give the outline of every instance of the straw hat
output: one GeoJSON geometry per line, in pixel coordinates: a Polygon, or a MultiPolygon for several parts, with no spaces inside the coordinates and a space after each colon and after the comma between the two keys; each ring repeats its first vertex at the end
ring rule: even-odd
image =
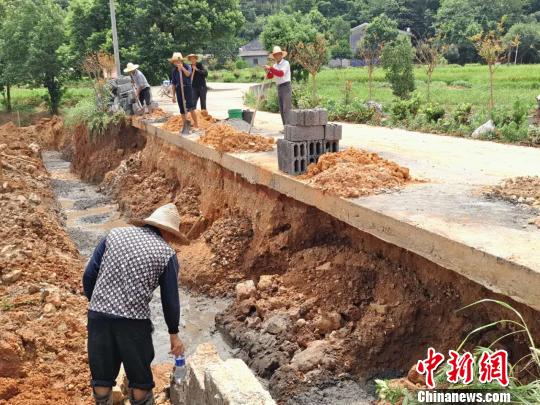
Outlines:
{"type": "Polygon", "coordinates": [[[281,49],[282,48],[278,46],[274,46],[273,51],[272,50],[271,56],[273,56],[278,53],[281,53],[284,58],[287,56],[288,52],[281,49]]]}
{"type": "Polygon", "coordinates": [[[139,65],[135,64],[131,63],[128,63],[126,67],[123,71],[126,73],[129,73],[139,68],[139,65]]]}
{"type": "Polygon", "coordinates": [[[173,63],[176,61],[182,61],[184,60],[183,56],[181,52],[174,52],[172,56],[169,60],[172,64],[173,63]]]}
{"type": "Polygon", "coordinates": [[[150,216],[142,220],[135,220],[129,221],[134,225],[151,225],[162,230],[170,233],[181,239],[183,242],[188,243],[186,236],[179,230],[180,226],[180,216],[177,207],[172,202],[156,209],[150,216]]]}
{"type": "Polygon", "coordinates": [[[190,54],[185,58],[189,60],[191,58],[195,58],[193,59],[198,60],[198,55],[194,54],[190,54]]]}

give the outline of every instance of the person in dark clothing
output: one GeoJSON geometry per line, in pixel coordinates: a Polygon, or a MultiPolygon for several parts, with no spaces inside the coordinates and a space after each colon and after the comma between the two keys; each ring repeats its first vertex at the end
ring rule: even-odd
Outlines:
{"type": "Polygon", "coordinates": [[[198,127],[198,122],[195,110],[196,106],[193,99],[192,82],[192,70],[190,65],[184,63],[183,57],[180,52],[175,52],[169,60],[175,67],[171,74],[171,84],[173,87],[173,103],[178,101],[179,108],[184,120],[187,119],[187,112],[190,112],[193,122],[193,127],[198,127]],[[182,94],[182,90],[185,100],[185,110],[182,94]]]}
{"type": "Polygon", "coordinates": [[[208,71],[206,70],[201,62],[198,62],[198,56],[194,54],[189,54],[187,58],[191,65],[192,71],[192,84],[195,109],[196,108],[199,100],[200,99],[201,110],[207,110],[206,103],[207,90],[206,79],[208,75],[208,71]]]}
{"type": "Polygon", "coordinates": [[[184,345],[178,336],[180,311],[178,287],[178,276],[179,266],[176,253],[166,242],[175,237],[187,244],[187,238],[179,232],[180,217],[176,206],[171,203],[159,208],[137,226],[115,228],[99,243],[87,265],[83,277],[84,293],[89,301],[88,318],[88,358],[92,378],[91,383],[96,404],[103,405],[112,404],[112,388],[116,383],[121,363],[123,363],[129,384],[131,404],[142,405],[154,404],[152,389],[154,385],[151,368],[151,363],[154,357],[149,304],[154,290],[159,286],[164,316],[170,336],[171,353],[177,356],[184,352],[184,345]]]}

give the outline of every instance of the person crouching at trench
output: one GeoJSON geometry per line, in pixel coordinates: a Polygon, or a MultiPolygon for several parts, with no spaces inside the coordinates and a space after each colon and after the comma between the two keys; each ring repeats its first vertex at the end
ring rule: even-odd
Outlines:
{"type": "Polygon", "coordinates": [[[150,318],[150,302],[154,291],[159,285],[164,316],[170,336],[170,350],[175,357],[184,353],[184,346],[178,335],[179,329],[180,307],[178,288],[178,262],[176,253],[168,243],[175,238],[185,245],[189,241],[179,230],[180,216],[175,205],[171,203],[157,209],[147,218],[138,222],[138,226],[114,228],[97,246],[84,271],[83,280],[84,292],[89,301],[88,318],[88,359],[95,403],[99,405],[112,405],[112,388],[115,383],[122,363],[129,383],[129,397],[132,405],[153,405],[154,401],[152,390],[155,385],[152,374],[151,365],[154,355],[152,336],[153,328],[150,318]]]}
{"type": "Polygon", "coordinates": [[[195,110],[195,105],[193,101],[192,80],[192,69],[190,65],[185,63],[182,54],[179,52],[174,52],[172,57],[168,60],[175,66],[171,74],[171,84],[173,87],[173,103],[178,101],[179,108],[184,120],[188,119],[186,114],[190,111],[193,122],[193,127],[197,129],[198,125],[197,116],[195,110]],[[184,106],[184,101],[185,103],[185,109],[184,106]]]}

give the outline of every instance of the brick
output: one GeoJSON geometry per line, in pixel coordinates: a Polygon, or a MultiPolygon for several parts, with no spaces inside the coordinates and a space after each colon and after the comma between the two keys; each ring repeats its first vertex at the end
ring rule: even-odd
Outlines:
{"type": "Polygon", "coordinates": [[[305,117],[304,110],[291,110],[289,113],[288,117],[287,124],[294,126],[303,126],[305,123],[305,117]]]}
{"type": "Polygon", "coordinates": [[[335,152],[339,152],[339,140],[325,140],[325,153],[335,152]]]}
{"type": "Polygon", "coordinates": [[[311,109],[309,110],[305,110],[305,121],[304,125],[307,126],[315,126],[319,125],[319,115],[317,110],[311,109]]]}
{"type": "Polygon", "coordinates": [[[322,108],[318,108],[317,110],[318,116],[318,125],[326,125],[328,122],[328,112],[327,110],[322,108]]]}
{"type": "Polygon", "coordinates": [[[278,139],[277,143],[278,159],[278,166],[280,170],[291,175],[297,175],[303,173],[307,167],[307,146],[306,142],[292,142],[282,139],[278,139]]]}
{"type": "Polygon", "coordinates": [[[292,142],[314,140],[320,140],[324,139],[324,126],[299,126],[285,125],[285,139],[292,142]]]}
{"type": "Polygon", "coordinates": [[[328,123],[325,127],[325,140],[329,140],[333,141],[342,139],[342,126],[338,124],[330,123],[328,123]]]}

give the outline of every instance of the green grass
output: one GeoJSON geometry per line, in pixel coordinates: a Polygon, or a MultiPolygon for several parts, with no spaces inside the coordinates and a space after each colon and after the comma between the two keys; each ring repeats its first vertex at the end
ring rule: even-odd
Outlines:
{"type": "MultiPolygon", "coordinates": [[[[13,111],[32,113],[43,111],[47,109],[45,98],[47,94],[47,90],[44,88],[35,88],[15,87],[11,89],[11,100],[13,111]]],[[[87,82],[76,82],[74,83],[69,83],[62,98],[61,107],[62,108],[70,107],[75,105],[82,99],[93,97],[93,90],[87,82]]],[[[5,106],[0,103],[0,110],[4,110],[5,106]]]]}
{"type": "MultiPolygon", "coordinates": [[[[470,103],[477,109],[487,107],[489,93],[488,72],[486,66],[476,65],[469,65],[464,67],[454,66],[446,66],[437,68],[432,76],[431,95],[431,102],[440,104],[452,110],[461,103],[470,103]]],[[[540,65],[528,65],[508,66],[502,65],[497,68],[495,75],[495,103],[499,106],[511,106],[518,100],[534,106],[535,98],[540,92],[540,65]]],[[[362,68],[349,68],[341,70],[325,69],[318,76],[319,95],[324,99],[343,100],[345,82],[350,79],[353,84],[352,88],[353,96],[362,99],[367,99],[368,91],[367,70],[362,68]]],[[[375,70],[375,77],[373,99],[385,105],[395,101],[391,89],[384,77],[384,70],[379,68],[375,70]]],[[[423,100],[427,100],[427,76],[422,68],[416,67],[415,74],[417,91],[423,100]]]]}

